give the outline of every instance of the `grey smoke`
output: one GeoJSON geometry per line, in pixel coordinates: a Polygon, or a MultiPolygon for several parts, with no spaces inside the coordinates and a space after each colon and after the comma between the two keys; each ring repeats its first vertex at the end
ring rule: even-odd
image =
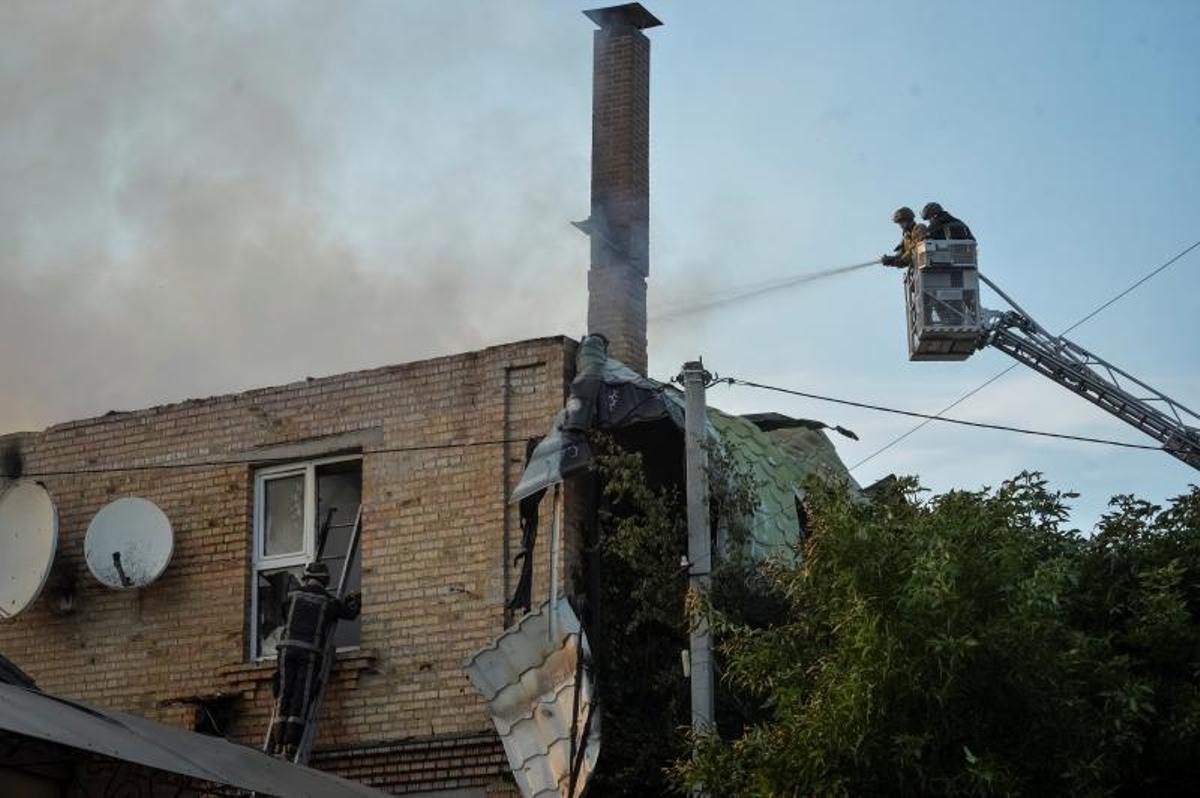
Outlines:
{"type": "Polygon", "coordinates": [[[0,10],[0,433],[88,415],[444,354],[525,337],[580,331],[585,307],[586,241],[566,224],[587,207],[591,27],[575,10],[531,2],[498,4],[136,3],[4,3],[0,10]]]}

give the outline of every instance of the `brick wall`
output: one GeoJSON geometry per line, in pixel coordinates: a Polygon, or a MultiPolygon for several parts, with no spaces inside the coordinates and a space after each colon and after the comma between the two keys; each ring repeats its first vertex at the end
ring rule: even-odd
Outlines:
{"type": "MultiPolygon", "coordinates": [[[[510,344],[476,352],[62,424],[21,439],[26,473],[42,479],[60,509],[60,567],[78,578],[74,612],[56,615],[46,594],[16,620],[0,623],[0,650],[49,692],[190,727],[198,711],[190,696],[233,695],[232,736],[258,745],[269,721],[271,663],[247,662],[254,467],[244,464],[162,469],[158,465],[239,457],[270,447],[303,443],[311,452],[354,433],[369,434],[374,449],[541,436],[562,403],[573,366],[575,342],[557,337],[510,344]],[[108,502],[126,495],[144,496],[162,507],[175,528],[175,554],[163,578],[141,591],[110,591],[92,578],[81,558],[88,521],[108,502]],[[52,472],[133,465],[150,468],[67,475],[52,472]]],[[[420,776],[422,788],[466,783],[449,763],[458,758],[478,785],[491,784],[505,769],[489,718],[460,668],[463,659],[502,630],[504,598],[518,576],[506,561],[520,546],[517,512],[504,501],[523,468],[524,445],[512,444],[363,455],[363,612],[361,651],[342,653],[324,704],[317,750],[368,747],[375,753],[345,760],[420,776]],[[437,741],[436,747],[386,747],[403,739],[437,741]],[[421,758],[436,750],[439,767],[422,769],[421,758]],[[381,762],[390,750],[403,764],[381,762]]],[[[541,599],[548,578],[543,535],[534,579],[541,599]]],[[[322,764],[338,770],[338,756],[324,756],[322,764]]]]}
{"type": "Polygon", "coordinates": [[[490,788],[487,795],[499,798],[516,798],[518,794],[514,784],[501,782],[496,774],[508,771],[505,755],[499,739],[493,734],[470,737],[433,738],[328,750],[317,753],[310,763],[315,767],[333,772],[345,778],[395,793],[470,788],[490,788]]]}
{"type": "Polygon", "coordinates": [[[614,18],[605,22],[594,34],[593,110],[591,214],[595,231],[591,237],[588,332],[604,334],[610,341],[610,354],[645,375],[647,366],[646,315],[646,279],[649,267],[649,94],[650,40],[639,30],[614,18]]]}

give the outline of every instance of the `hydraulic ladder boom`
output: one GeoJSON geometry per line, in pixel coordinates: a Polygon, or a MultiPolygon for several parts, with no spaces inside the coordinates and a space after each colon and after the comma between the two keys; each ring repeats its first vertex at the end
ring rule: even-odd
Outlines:
{"type": "Polygon", "coordinates": [[[990,345],[1093,403],[1160,442],[1167,453],[1200,470],[1200,415],[1124,371],[1064,337],[1051,335],[985,277],[981,273],[979,277],[1017,310],[1004,312],[986,311],[979,348],[990,345]]]}
{"type": "Polygon", "coordinates": [[[925,239],[916,244],[913,267],[906,272],[905,285],[909,359],[915,361],[961,361],[989,344],[1159,441],[1166,452],[1200,470],[1200,417],[1197,413],[1066,338],[1050,334],[986,276],[978,271],[976,242],[972,239],[958,240],[925,239]],[[1003,312],[985,309],[979,302],[979,282],[988,286],[1013,308],[1003,312]]]}

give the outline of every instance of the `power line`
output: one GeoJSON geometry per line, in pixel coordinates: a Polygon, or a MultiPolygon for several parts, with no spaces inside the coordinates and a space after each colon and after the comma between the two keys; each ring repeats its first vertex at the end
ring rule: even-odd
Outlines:
{"type": "Polygon", "coordinates": [[[978,422],[922,413],[805,392],[733,378],[725,378],[719,382],[755,388],[877,411],[920,418],[930,421],[938,421],[966,426],[1060,439],[1109,445],[1127,448],[1162,451],[1162,447],[1121,441],[1037,430],[983,422],[978,422]]]}
{"type": "Polygon", "coordinates": [[[1182,258],[1193,250],[1200,246],[1200,239],[1149,273],[1073,324],[1059,335],[1064,335],[1072,331],[1131,292],[1144,283],[1182,258]]]}
{"type": "MultiPolygon", "coordinates": [[[[1008,366],[944,407],[931,417],[924,420],[849,467],[848,471],[853,471],[899,443],[926,426],[930,421],[940,417],[944,414],[1016,368],[1017,363],[1008,366]]],[[[1066,335],[1086,322],[1200,246],[1200,239],[1175,255],[1075,322],[1058,335],[1066,335]]]]}
{"type": "MultiPolygon", "coordinates": [[[[22,472],[21,477],[44,477],[162,470],[203,468],[239,465],[265,465],[277,462],[292,462],[295,458],[254,457],[248,455],[239,457],[157,464],[102,466],[44,471],[34,471],[22,472]]],[[[369,449],[360,450],[363,455],[419,452],[482,447],[527,442],[523,437],[514,439],[497,439],[451,443],[369,449]]],[[[0,474],[0,478],[14,478],[18,475],[0,474]]]]}
{"type": "Polygon", "coordinates": [[[847,469],[852,471],[896,445],[924,427],[935,418],[940,418],[944,414],[1016,368],[1017,363],[1013,363],[995,374],[979,385],[962,395],[930,417],[924,420],[890,441],[861,460],[851,466],[847,469]]]}

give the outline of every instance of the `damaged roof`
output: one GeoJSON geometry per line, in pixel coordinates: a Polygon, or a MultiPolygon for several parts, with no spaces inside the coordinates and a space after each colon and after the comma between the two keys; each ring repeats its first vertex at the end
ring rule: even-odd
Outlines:
{"type": "Polygon", "coordinates": [[[707,411],[708,419],[717,440],[725,444],[730,452],[749,473],[757,489],[759,506],[751,523],[751,555],[756,558],[789,553],[801,533],[801,522],[796,502],[804,495],[801,486],[810,475],[843,481],[857,490],[858,486],[824,433],[805,424],[795,426],[779,425],[766,432],[747,418],[727,414],[710,406],[707,411]]]}
{"type": "Polygon", "coordinates": [[[594,691],[588,641],[567,597],[561,596],[552,604],[558,621],[554,639],[550,635],[550,600],[465,661],[464,670],[485,701],[504,747],[511,771],[524,796],[544,798],[583,794],[600,753],[599,717],[593,714],[594,691]]]}
{"type": "MultiPolygon", "coordinates": [[[[758,490],[758,505],[751,523],[751,555],[757,558],[790,553],[802,533],[797,501],[803,496],[801,485],[811,474],[842,481],[856,491],[860,490],[823,431],[823,422],[799,420],[773,413],[742,417],[728,414],[710,406],[707,410],[707,436],[713,443],[724,443],[743,469],[749,472],[758,490]]],[[[622,363],[605,355],[594,337],[589,337],[578,347],[576,376],[566,408],[555,416],[547,436],[538,444],[510,501],[517,501],[589,467],[592,458],[583,429],[623,429],[638,423],[668,420],[681,430],[684,424],[684,394],[677,389],[639,374],[622,363]],[[599,392],[593,387],[597,381],[603,384],[599,392]],[[586,380],[592,380],[592,388],[583,386],[586,380]]]]}

